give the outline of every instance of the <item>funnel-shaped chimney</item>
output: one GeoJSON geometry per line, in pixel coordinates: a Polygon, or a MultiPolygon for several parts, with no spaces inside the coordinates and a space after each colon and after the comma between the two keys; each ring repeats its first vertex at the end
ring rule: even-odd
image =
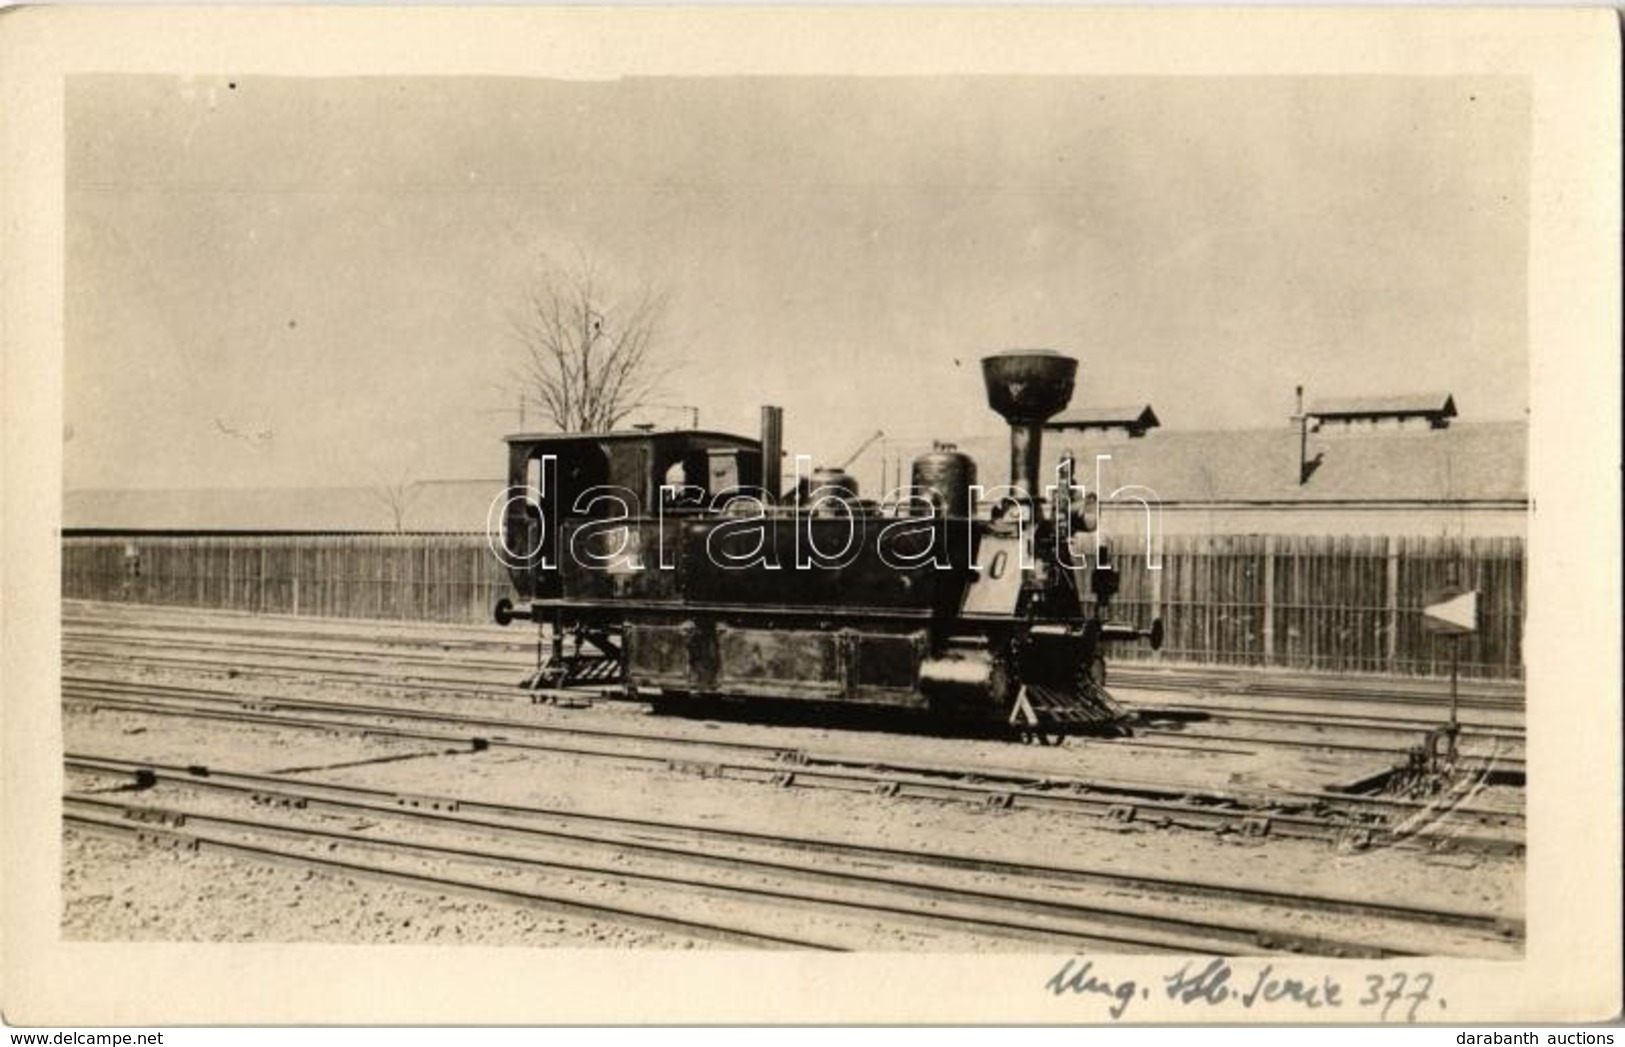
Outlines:
{"type": "Polygon", "coordinates": [[[983,358],[982,367],[989,405],[1011,424],[1011,458],[1010,483],[1036,500],[1042,491],[1040,480],[1042,427],[1047,420],[1065,408],[1072,397],[1078,364],[1076,359],[1047,350],[1012,350],[983,358]]]}

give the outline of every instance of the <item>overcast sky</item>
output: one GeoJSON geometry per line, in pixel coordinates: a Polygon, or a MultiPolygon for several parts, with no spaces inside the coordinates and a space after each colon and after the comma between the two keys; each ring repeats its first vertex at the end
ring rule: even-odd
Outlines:
{"type": "MultiPolygon", "coordinates": [[[[517,427],[507,319],[544,257],[584,253],[626,287],[650,282],[671,296],[661,351],[677,367],[663,400],[698,407],[703,426],[754,434],[759,403],[784,405],[786,448],[826,461],[842,457],[877,427],[907,440],[998,432],[974,363],[985,352],[1021,345],[1064,349],[1082,360],[1076,404],[1151,403],[1169,428],[1285,425],[1295,382],[1322,396],[1448,389],[1468,420],[1523,417],[1527,394],[1528,95],[1524,81],[1438,78],[1223,78],[643,79],[582,83],[537,80],[74,77],[68,86],[66,483],[69,488],[353,484],[502,475],[501,435],[517,427]]],[[[682,423],[683,410],[647,411],[650,422],[682,423]]]]}

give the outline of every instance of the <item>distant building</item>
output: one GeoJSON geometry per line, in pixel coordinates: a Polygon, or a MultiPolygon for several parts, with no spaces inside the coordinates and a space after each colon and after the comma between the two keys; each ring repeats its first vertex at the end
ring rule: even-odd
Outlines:
{"type": "MultiPolygon", "coordinates": [[[[1125,534],[1143,529],[1145,514],[1133,494],[1159,505],[1163,534],[1276,534],[1435,536],[1525,536],[1527,529],[1527,424],[1523,422],[1460,422],[1448,395],[1405,401],[1332,401],[1313,404],[1305,412],[1310,424],[1246,430],[1183,431],[1160,428],[1150,407],[1067,412],[1045,436],[1044,475],[1053,478],[1059,458],[1070,451],[1076,461],[1076,479],[1107,501],[1102,516],[1105,531],[1125,534]],[[1136,487],[1113,505],[1108,496],[1125,487],[1136,487]]],[[[63,503],[65,530],[133,531],[386,533],[398,530],[416,533],[482,533],[493,501],[505,493],[504,479],[423,481],[396,488],[205,489],[68,492],[63,503]]],[[[989,489],[1008,481],[1008,435],[957,439],[957,446],[976,460],[980,482],[989,489]]],[[[910,460],[932,445],[913,447],[893,441],[883,454],[886,487],[907,476],[910,460]]],[[[886,493],[866,484],[863,494],[873,497],[886,493]]]]}
{"type": "Polygon", "coordinates": [[[233,489],[215,488],[154,490],[77,490],[64,495],[63,529],[73,531],[233,533],[256,532],[320,533],[484,533],[490,504],[505,493],[505,479],[421,481],[396,487],[338,487],[233,489]]]}
{"type": "Polygon", "coordinates": [[[1457,412],[1453,397],[1448,393],[1426,393],[1383,397],[1338,398],[1318,401],[1310,405],[1306,413],[1319,432],[1360,427],[1422,425],[1437,429],[1447,428],[1457,412]]]}
{"type": "MultiPolygon", "coordinates": [[[[1110,505],[1107,495],[1128,486],[1159,505],[1164,534],[1314,534],[1318,535],[1523,536],[1527,530],[1527,424],[1522,422],[1458,422],[1438,428],[1420,414],[1415,422],[1366,423],[1350,429],[1341,423],[1302,435],[1297,423],[1268,429],[1191,431],[1157,429],[1135,437],[1125,431],[1045,432],[1044,475],[1052,478],[1063,453],[1075,456],[1077,481],[1109,502],[1102,513],[1104,530],[1121,533],[1143,528],[1144,512],[1132,499],[1110,505]]],[[[958,448],[977,460],[979,481],[987,488],[1008,482],[1008,437],[992,436],[958,440],[958,448]]],[[[889,452],[903,471],[916,449],[895,445],[889,452]]]]}
{"type": "Polygon", "coordinates": [[[1119,430],[1131,437],[1144,436],[1149,430],[1160,426],[1160,422],[1151,406],[1147,404],[1137,407],[1111,407],[1097,408],[1085,407],[1066,410],[1049,421],[1044,428],[1052,431],[1063,432],[1109,431],[1119,430]]]}

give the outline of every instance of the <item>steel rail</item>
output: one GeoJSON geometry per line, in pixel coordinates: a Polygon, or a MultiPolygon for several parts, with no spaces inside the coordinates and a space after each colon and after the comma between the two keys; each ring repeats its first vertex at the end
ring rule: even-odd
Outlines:
{"type": "MultiPolygon", "coordinates": [[[[1448,683],[1433,681],[1398,681],[1390,677],[1364,678],[1346,675],[1336,677],[1285,670],[1266,670],[1188,665],[1152,667],[1136,660],[1119,660],[1112,665],[1111,682],[1128,689],[1211,692],[1219,695],[1300,698],[1324,695],[1341,700],[1379,704],[1438,706],[1449,704],[1448,683]]],[[[1521,683],[1467,681],[1462,682],[1463,692],[1460,697],[1461,707],[1500,711],[1522,711],[1525,706],[1521,683]]]]}
{"type": "Polygon", "coordinates": [[[69,770],[131,779],[138,787],[166,784],[254,797],[298,807],[321,803],[339,810],[398,815],[433,822],[450,822],[486,830],[509,831],[644,850],[670,856],[669,846],[649,843],[649,833],[705,846],[721,843],[802,851],[854,862],[877,862],[992,874],[1010,878],[1134,890],[1181,898],[1202,897],[1272,910],[1318,912],[1459,928],[1498,938],[1521,936],[1522,926],[1495,916],[1473,912],[1225,885],[1073,866],[1061,866],[754,831],[743,829],[511,804],[460,797],[422,797],[372,787],[200,767],[167,766],[102,756],[67,754],[64,764],[69,770]],[[586,826],[597,835],[474,819],[468,812],[586,826]]]}
{"type": "MultiPolygon", "coordinates": [[[[416,685],[454,689],[505,690],[513,680],[457,675],[457,671],[522,674],[534,666],[528,660],[470,661],[439,650],[432,654],[375,653],[353,648],[341,649],[246,643],[221,644],[144,636],[137,640],[68,638],[63,651],[68,657],[91,661],[122,662],[132,660],[184,668],[213,667],[268,676],[307,676],[314,672],[359,678],[362,682],[393,683],[404,679],[416,685]],[[126,650],[124,644],[148,649],[211,652],[199,655],[169,657],[126,650]],[[244,661],[229,652],[283,659],[278,663],[244,661]],[[380,678],[380,669],[391,665],[407,670],[380,678]],[[363,668],[337,669],[332,663],[350,663],[363,668]],[[414,671],[446,669],[444,674],[414,671]]],[[[1300,725],[1310,729],[1332,728],[1378,732],[1423,731],[1438,725],[1436,721],[1414,717],[1389,717],[1315,709],[1279,710],[1214,705],[1206,702],[1166,702],[1124,697],[1125,704],[1154,718],[1165,712],[1201,714],[1204,723],[1256,722],[1300,725]]],[[[1468,721],[1463,735],[1513,741],[1523,737],[1523,728],[1512,725],[1468,721]]],[[[1376,697],[1353,700],[1366,705],[1392,704],[1376,697]]],[[[1161,735],[1169,733],[1153,726],[1147,730],[1161,735]]]]}
{"type": "MultiPolygon", "coordinates": [[[[1137,814],[1204,820],[1197,828],[1232,827],[1264,815],[1287,831],[1314,828],[1313,837],[1339,839],[1349,830],[1371,834],[1373,843],[1384,842],[1381,826],[1296,817],[1283,804],[1408,817],[1439,813],[1438,802],[1351,794],[1274,792],[1267,796],[1227,794],[1138,783],[1034,776],[979,769],[912,764],[881,764],[870,760],[812,755],[782,746],[523,722],[381,705],[358,706],[305,699],[249,698],[231,692],[162,688],[141,683],[65,678],[64,698],[126,709],[316,729],[339,729],[468,747],[481,744],[623,760],[720,777],[773,782],[780,785],[822,785],[930,799],[972,799],[993,806],[1049,806],[1123,818],[1122,805],[1133,804],[1137,814]],[[576,745],[549,745],[509,738],[408,731],[350,720],[277,714],[279,708],[347,717],[367,716],[422,721],[445,726],[601,740],[634,746],[675,747],[682,753],[589,749],[576,745]],[[692,758],[695,752],[749,755],[766,761],[766,765],[692,758]],[[187,700],[209,703],[216,708],[194,708],[187,700]]],[[[1457,804],[1450,813],[1489,824],[1507,825],[1522,818],[1517,812],[1457,804]]],[[[1453,837],[1456,845],[1496,852],[1521,849],[1521,843],[1497,838],[1453,837]]],[[[1434,835],[1422,832],[1417,839],[1432,840],[1434,835]]],[[[1115,739],[1110,745],[1133,744],[1115,739]]]]}
{"type": "Polygon", "coordinates": [[[316,640],[372,646],[395,646],[438,650],[452,653],[454,649],[534,655],[534,641],[512,630],[491,636],[494,626],[473,626],[426,622],[418,623],[307,617],[280,620],[276,616],[244,614],[240,623],[232,618],[188,620],[178,616],[153,615],[137,620],[118,617],[94,617],[71,611],[63,615],[64,633],[99,639],[98,631],[123,635],[166,636],[180,630],[194,635],[200,642],[214,636],[254,639],[268,637],[293,641],[316,640]]]}
{"type": "MultiPolygon", "coordinates": [[[[1190,723],[1233,722],[1255,722],[1269,724],[1294,724],[1308,727],[1358,731],[1392,731],[1407,732],[1424,731],[1441,725],[1437,719],[1389,717],[1374,717],[1363,714],[1318,710],[1310,712],[1215,705],[1209,703],[1151,701],[1135,698],[1120,698],[1120,703],[1153,725],[1160,720],[1173,720],[1190,723]]],[[[1523,741],[1527,731],[1521,726],[1479,723],[1462,723],[1463,736],[1486,737],[1509,741],[1523,741]]]]}
{"type": "MultiPolygon", "coordinates": [[[[1443,848],[1500,855],[1519,855],[1525,847],[1521,838],[1467,835],[1451,828],[1391,828],[1366,822],[1338,820],[1266,808],[1220,806],[1236,802],[1222,794],[1206,794],[1207,803],[1165,798],[1175,794],[1165,790],[1112,787],[1103,783],[1072,782],[1061,791],[1004,783],[986,784],[987,775],[959,770],[939,779],[902,766],[853,771],[844,765],[750,763],[567,745],[406,730],[340,720],[92,697],[83,699],[91,704],[141,713],[264,726],[350,732],[368,736],[455,746],[447,752],[497,748],[599,759],[733,781],[764,783],[779,787],[822,788],[900,798],[976,803],[994,809],[1039,809],[1071,814],[1091,814],[1119,822],[1212,831],[1230,831],[1367,847],[1443,848]]],[[[1361,797],[1364,807],[1381,806],[1387,801],[1361,797]]],[[[1449,806],[1430,813],[1450,814],[1449,806]]]]}
{"type": "MultiPolygon", "coordinates": [[[[1119,746],[1240,755],[1252,755],[1257,749],[1233,748],[1236,744],[1321,751],[1336,751],[1403,756],[1403,751],[1389,746],[1315,738],[1285,738],[1278,736],[1252,736],[1203,731],[1199,733],[1152,728],[1142,731],[1133,738],[1114,740],[1119,746]],[[1213,743],[1231,743],[1226,746],[1213,743]]],[[[392,680],[380,680],[368,670],[339,670],[323,667],[319,669],[291,670],[270,674],[291,678],[306,678],[316,671],[328,676],[339,674],[360,677],[362,683],[423,689],[438,689],[458,693],[485,693],[494,689],[492,685],[413,676],[392,680]]],[[[1477,751],[1468,751],[1463,754],[1473,758],[1495,758],[1502,769],[1520,775],[1527,773],[1523,758],[1499,753],[1488,754],[1477,751]]],[[[125,664],[130,658],[108,653],[103,660],[125,664]]],[[[243,667],[242,663],[222,661],[221,666],[236,671],[243,667]]],[[[1469,740],[1478,736],[1470,727],[1463,736],[1469,740]]],[[[1314,728],[1313,720],[1304,724],[1314,728]]]]}
{"type": "MultiPolygon", "coordinates": [[[[1110,908],[1006,897],[990,892],[898,880],[877,875],[814,870],[760,859],[698,854],[680,849],[619,841],[611,846],[621,857],[632,851],[671,862],[820,883],[841,888],[876,890],[953,908],[914,908],[890,902],[662,874],[624,868],[385,837],[364,837],[353,833],[169,807],[135,806],[98,797],[69,795],[67,804],[121,811],[127,820],[210,825],[245,832],[269,834],[518,869],[604,877],[618,882],[745,901],[844,912],[1002,938],[1069,947],[1131,948],[1151,952],[1210,952],[1241,944],[1258,949],[1259,934],[1253,929],[1110,908]],[[1051,923],[1030,923],[994,913],[994,909],[1036,915],[1051,923]],[[1083,925],[1090,920],[1132,929],[1133,933],[1083,925]]],[[[552,842],[591,846],[593,841],[575,834],[539,831],[443,814],[433,817],[440,826],[550,838],[552,842]]],[[[1396,950],[1362,944],[1335,944],[1346,955],[1377,957],[1400,955],[1396,950]]],[[[354,802],[345,809],[396,817],[415,812],[354,802]]]]}
{"type": "MultiPolygon", "coordinates": [[[[1297,726],[1315,732],[1329,727],[1352,732],[1403,734],[1419,733],[1437,725],[1428,721],[1410,720],[1385,722],[1333,713],[1291,714],[1218,710],[1201,705],[1140,705],[1136,710],[1150,717],[1153,725],[1136,728],[1135,736],[1140,739],[1157,738],[1163,747],[1179,750],[1246,752],[1238,749],[1221,749],[1212,743],[1246,744],[1363,753],[1393,753],[1392,746],[1326,738],[1261,737],[1210,730],[1209,725],[1236,722],[1253,722],[1297,726]],[[1167,711],[1201,713],[1202,719],[1189,721],[1195,729],[1178,729],[1154,726],[1157,713],[1167,711]]],[[[217,666],[237,673],[247,669],[263,675],[297,678],[319,672],[328,676],[343,675],[357,678],[363,684],[417,687],[421,689],[486,692],[504,688],[503,682],[411,673],[380,679],[375,669],[336,669],[329,665],[305,667],[271,666],[232,659],[167,659],[137,655],[138,659],[152,664],[217,666]]],[[[1466,725],[1461,736],[1464,740],[1483,739],[1513,742],[1521,740],[1523,732],[1494,725],[1466,725]]],[[[130,654],[113,650],[89,652],[79,649],[72,653],[77,657],[122,663],[130,660],[130,654]]],[[[1525,773],[1521,758],[1497,754],[1502,766],[1516,773],[1525,773]]],[[[307,658],[302,652],[288,651],[285,656],[290,659],[307,658]]],[[[371,659],[346,657],[334,660],[364,662],[371,659]]],[[[436,662],[433,667],[453,667],[449,662],[436,662]]],[[[311,657],[327,657],[317,652],[311,657]]]]}
{"type": "Polygon", "coordinates": [[[182,699],[223,704],[235,704],[246,711],[271,711],[281,708],[348,715],[372,715],[466,727],[559,734],[574,737],[607,738],[621,741],[693,746],[751,753],[770,759],[793,761],[799,758],[796,750],[780,745],[705,739],[599,728],[543,724],[427,709],[415,709],[385,704],[337,702],[275,696],[250,696],[234,692],[202,688],[153,684],[75,676],[63,676],[64,693],[78,696],[96,693],[182,699]]]}
{"type": "Polygon", "coordinates": [[[512,692],[518,690],[513,682],[415,674],[383,677],[374,669],[354,669],[325,666],[274,665],[229,659],[206,660],[191,658],[112,651],[90,652],[65,652],[65,659],[121,665],[136,664],[193,671],[206,670],[274,679],[305,680],[320,674],[327,682],[389,687],[408,687],[421,690],[436,690],[455,694],[512,692]]]}
{"type": "MultiPolygon", "coordinates": [[[[1135,726],[1133,738],[1190,739],[1190,745],[1174,747],[1211,751],[1216,748],[1203,743],[1210,742],[1259,744],[1271,748],[1307,749],[1357,753],[1368,753],[1401,756],[1404,751],[1389,744],[1320,738],[1295,738],[1274,734],[1263,736],[1230,733],[1205,729],[1209,721],[1193,723],[1190,730],[1135,726]]],[[[1524,757],[1498,752],[1487,754],[1475,747],[1464,747],[1463,756],[1483,758],[1492,755],[1500,764],[1510,770],[1525,773],[1524,757]]],[[[1422,732],[1393,727],[1393,733],[1400,733],[1419,740],[1422,732]]],[[[1463,742],[1481,737],[1470,730],[1462,730],[1463,742]]],[[[1300,723],[1299,726],[1310,727],[1314,725],[1300,723]]]]}
{"type": "MultiPolygon", "coordinates": [[[[1196,666],[1145,667],[1138,661],[1115,662],[1113,675],[1123,687],[1142,690],[1209,691],[1222,694],[1288,697],[1321,696],[1373,704],[1418,704],[1430,706],[1448,704],[1448,694],[1440,683],[1428,681],[1397,681],[1391,678],[1330,677],[1284,670],[1233,669],[1196,666]]],[[[220,624],[191,615],[175,614],[161,605],[141,605],[145,609],[182,623],[185,629],[202,634],[262,635],[271,631],[285,638],[337,639],[442,649],[445,642],[432,637],[414,638],[407,633],[380,639],[349,627],[349,620],[243,615],[255,623],[255,627],[220,624]],[[312,629],[311,622],[332,623],[312,629]]],[[[1463,694],[1460,707],[1507,711],[1522,711],[1521,683],[1467,681],[1464,686],[1480,690],[1463,694]]],[[[114,630],[155,632],[152,626],[114,616],[95,617],[80,610],[65,615],[65,627],[108,625],[114,630]]],[[[491,637],[467,637],[457,642],[518,651],[521,642],[491,637]]],[[[402,623],[368,621],[368,625],[389,629],[402,623]]],[[[472,627],[447,625],[444,629],[466,631],[472,627]]]]}
{"type": "MultiPolygon", "coordinates": [[[[1198,728],[1190,731],[1151,726],[1140,730],[1136,736],[1141,741],[1126,740],[1121,744],[1130,745],[1139,744],[1185,751],[1196,749],[1206,753],[1219,752],[1246,754],[1253,750],[1225,748],[1210,743],[1223,742],[1307,749],[1402,755],[1391,746],[1318,738],[1283,738],[1279,736],[1263,737],[1221,733],[1198,728]],[[1145,743],[1144,738],[1164,739],[1155,743],[1145,743]]],[[[1494,754],[1502,768],[1523,773],[1523,758],[1499,752],[1488,754],[1478,751],[1468,751],[1464,755],[1480,758],[1494,754]]],[[[1462,737],[1466,740],[1484,739],[1516,741],[1468,727],[1462,737]]],[[[1350,724],[1349,730],[1389,731],[1402,734],[1409,733],[1407,728],[1376,725],[1368,728],[1363,724],[1357,727],[1350,724]]],[[[1322,725],[1315,721],[1277,718],[1268,722],[1297,723],[1311,729],[1319,729],[1322,725]]],[[[1216,721],[1193,721],[1205,725],[1216,721]]],[[[83,677],[63,677],[78,680],[88,679],[83,677]]],[[[415,681],[409,686],[419,686],[421,681],[415,681]]],[[[483,691],[483,687],[468,688],[483,691]]],[[[1154,715],[1157,710],[1148,710],[1154,715]]]]}
{"type": "Polygon", "coordinates": [[[72,654],[116,654],[137,651],[199,651],[218,656],[245,655],[319,662],[349,663],[488,673],[492,674],[522,672],[535,665],[534,651],[528,659],[516,657],[503,660],[472,658],[454,652],[420,649],[405,651],[332,646],[309,641],[264,642],[189,640],[172,637],[122,636],[115,638],[96,638],[64,635],[64,652],[72,654]]]}
{"type": "Polygon", "coordinates": [[[330,873],[397,886],[458,895],[488,903],[497,903],[578,918],[607,920],[628,926],[722,944],[764,948],[793,948],[845,951],[822,942],[760,933],[629,908],[583,902],[575,897],[509,889],[468,881],[361,864],[320,855],[281,850],[241,842],[208,837],[173,827],[157,828],[145,823],[96,818],[64,811],[65,826],[112,836],[133,837],[141,843],[165,842],[186,844],[191,850],[209,850],[270,864],[311,867],[330,873]]]}

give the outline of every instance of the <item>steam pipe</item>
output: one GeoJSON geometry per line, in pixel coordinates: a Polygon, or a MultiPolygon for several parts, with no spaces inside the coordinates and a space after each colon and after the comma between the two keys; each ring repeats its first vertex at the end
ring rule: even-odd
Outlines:
{"type": "Polygon", "coordinates": [[[1037,502],[1041,493],[1040,475],[1042,456],[1042,423],[1011,423],[1010,484],[1026,494],[1032,501],[1037,502]]]}

